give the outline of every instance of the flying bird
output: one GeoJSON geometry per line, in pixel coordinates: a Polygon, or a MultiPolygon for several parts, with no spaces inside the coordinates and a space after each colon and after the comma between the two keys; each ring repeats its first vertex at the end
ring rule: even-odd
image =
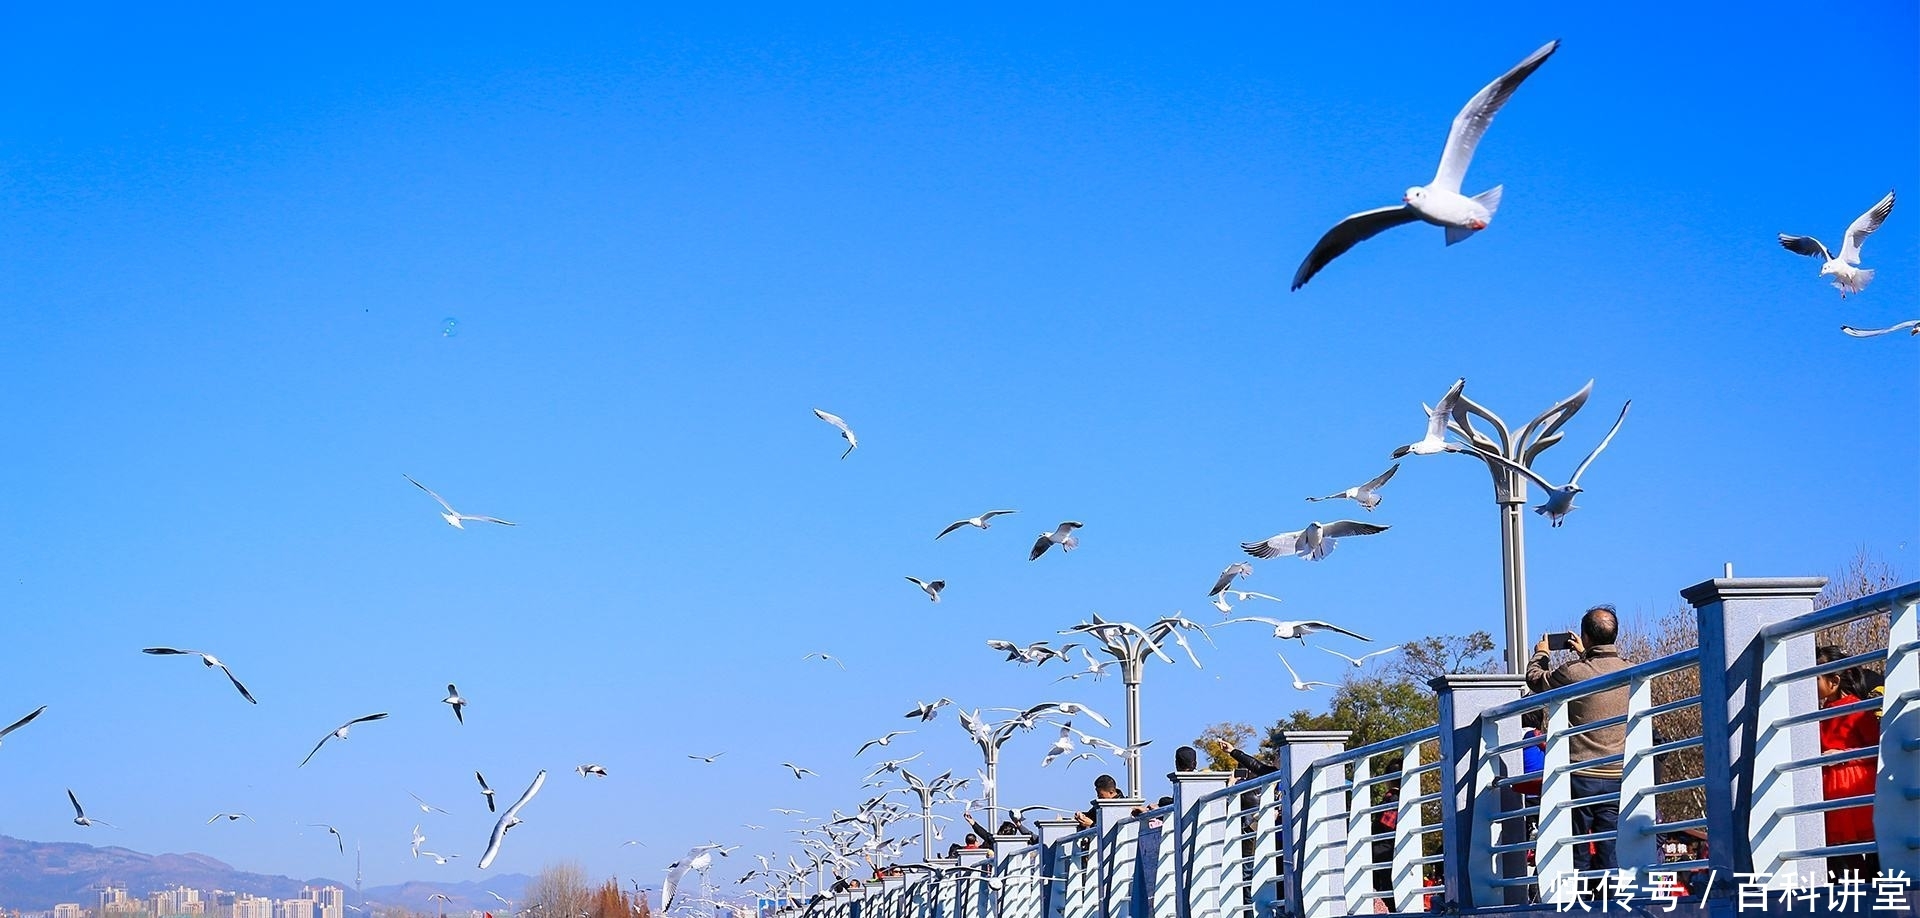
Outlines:
{"type": "Polygon", "coordinates": [[[1281,533],[1261,541],[1241,543],[1244,551],[1258,558],[1269,559],[1289,554],[1315,561],[1322,560],[1333,551],[1339,538],[1376,534],[1388,530],[1388,526],[1348,520],[1340,520],[1330,523],[1312,522],[1303,530],[1281,533]]]}
{"type": "Polygon", "coordinates": [[[1418,455],[1430,455],[1442,452],[1468,452],[1467,448],[1447,441],[1449,421],[1455,421],[1465,428],[1466,422],[1459,400],[1466,380],[1462,377],[1456,381],[1434,407],[1427,410],[1427,424],[1425,434],[1421,440],[1395,449],[1392,453],[1392,458],[1399,459],[1409,454],[1418,455]]]}
{"type": "Polygon", "coordinates": [[[46,710],[47,706],[43,705],[11,724],[0,730],[0,739],[28,724],[34,720],[46,710]]]}
{"type": "Polygon", "coordinates": [[[333,826],[326,824],[307,824],[313,827],[321,827],[326,829],[331,836],[335,837],[340,853],[344,855],[344,842],[343,837],[339,831],[333,826]]]}
{"type": "Polygon", "coordinates": [[[1050,747],[1043,759],[1041,766],[1043,768],[1048,766],[1060,756],[1073,752],[1076,748],[1072,737],[1073,731],[1070,723],[1061,726],[1059,737],[1050,747]]]}
{"type": "Polygon", "coordinates": [[[206,824],[212,824],[220,819],[224,818],[230,822],[243,818],[247,819],[251,822],[257,822],[251,816],[245,813],[235,812],[237,813],[217,813],[208,819],[206,824]]]}
{"type": "Polygon", "coordinates": [[[459,855],[442,855],[429,851],[423,850],[418,853],[431,859],[438,865],[444,865],[451,859],[459,857],[459,855]]]}
{"type": "Polygon", "coordinates": [[[1291,677],[1291,683],[1293,688],[1300,691],[1308,691],[1317,686],[1332,688],[1338,687],[1330,683],[1317,681],[1303,681],[1293,669],[1282,653],[1278,655],[1291,677]]]}
{"type": "Polygon", "coordinates": [[[1317,647],[1317,648],[1341,658],[1356,667],[1362,667],[1367,659],[1401,650],[1399,645],[1394,645],[1383,649],[1365,654],[1356,658],[1326,647],[1317,647]]]}
{"type": "Polygon", "coordinates": [[[1075,529],[1082,528],[1083,523],[1074,521],[1064,521],[1053,532],[1044,532],[1039,535],[1030,553],[1029,561],[1035,560],[1056,544],[1060,545],[1063,551],[1070,552],[1078,546],[1077,537],[1072,534],[1075,529]]]}
{"type": "Polygon", "coordinates": [[[818,658],[824,661],[830,661],[843,670],[845,670],[844,663],[834,656],[824,652],[814,652],[806,655],[802,658],[803,662],[811,659],[818,658]]]}
{"type": "Polygon", "coordinates": [[[1840,253],[1836,256],[1814,237],[1779,234],[1778,239],[1781,246],[1794,253],[1825,259],[1819,275],[1833,277],[1832,285],[1842,292],[1842,297],[1863,291],[1876,273],[1871,269],[1859,268],[1862,246],[1867,237],[1878,229],[1890,214],[1895,202],[1895,192],[1890,191],[1877,204],[1852,222],[1846,231],[1840,253]]]}
{"type": "Polygon", "coordinates": [[[1221,573],[1207,595],[1216,596],[1223,592],[1236,578],[1243,579],[1251,575],[1252,567],[1250,563],[1244,562],[1236,562],[1227,566],[1221,573]]]}
{"type": "Polygon", "coordinates": [[[816,408],[812,410],[815,416],[839,429],[841,435],[849,444],[841,458],[845,458],[858,446],[857,437],[844,420],[835,415],[816,408]]]}
{"type": "Polygon", "coordinates": [[[577,766],[575,771],[583,777],[590,776],[604,778],[608,776],[608,772],[603,766],[593,763],[588,763],[577,766]]]}
{"type": "Polygon", "coordinates": [[[856,753],[856,758],[868,749],[877,746],[887,747],[894,738],[913,733],[912,729],[903,731],[891,731],[878,738],[870,740],[863,744],[856,753]]]}
{"type": "Polygon", "coordinates": [[[1299,640],[1304,644],[1305,635],[1321,631],[1330,631],[1370,643],[1371,639],[1343,628],[1319,620],[1284,621],[1255,616],[1246,616],[1241,618],[1230,619],[1221,624],[1248,622],[1256,622],[1272,627],[1274,638],[1299,640]]]}
{"type": "Polygon", "coordinates": [[[408,792],[410,797],[414,799],[423,813],[439,812],[447,815],[451,815],[448,811],[429,803],[412,792],[408,792]]]}
{"type": "Polygon", "coordinates": [[[435,492],[403,473],[403,477],[428,494],[443,508],[442,518],[456,529],[464,529],[463,522],[469,521],[491,523],[513,527],[517,524],[498,518],[460,513],[456,510],[435,492]]]}
{"type": "Polygon", "coordinates": [[[210,654],[194,650],[188,650],[162,647],[143,648],[143,653],[155,655],[191,655],[200,657],[205,667],[212,668],[217,667],[223,672],[242,697],[250,703],[257,704],[256,700],[247,689],[233,674],[226,664],[210,654]]]}
{"type": "Polygon", "coordinates": [[[482,793],[486,800],[488,809],[490,813],[495,812],[495,792],[488,784],[481,773],[476,770],[475,777],[479,784],[482,793]]]}
{"type": "Polygon", "coordinates": [[[90,827],[96,824],[112,828],[118,827],[103,820],[94,819],[87,817],[72,790],[67,788],[68,795],[76,814],[73,822],[82,827],[90,827]]]}
{"type": "Polygon", "coordinates": [[[818,776],[818,774],[810,770],[793,764],[789,762],[782,762],[782,766],[791,770],[796,780],[800,780],[806,775],[811,775],[818,776]]]}
{"type": "Polygon", "coordinates": [[[1560,41],[1554,40],[1539,48],[1471,98],[1453,121],[1436,174],[1428,185],[1408,188],[1403,196],[1403,204],[1359,212],[1344,218],[1318,241],[1297,270],[1291,288],[1297,291],[1326,265],[1358,243],[1396,226],[1421,220],[1444,228],[1447,246],[1464,240],[1489,225],[1500,203],[1503,185],[1470,197],[1461,194],[1462,181],[1480,140],[1496,114],[1522,83],[1554,53],[1560,41]]]}
{"type": "Polygon", "coordinates": [[[1478,454],[1525,476],[1540,486],[1547,494],[1545,502],[1534,507],[1535,512],[1550,517],[1552,527],[1561,527],[1565,517],[1575,509],[1574,498],[1583,491],[1579,484],[1580,477],[1592,462],[1608,445],[1620,428],[1632,403],[1630,399],[1624,404],[1620,414],[1606,436],[1580,464],[1567,484],[1556,487],[1534,471],[1501,455],[1474,450],[1478,454]]]}
{"type": "Polygon", "coordinates": [[[948,525],[936,536],[937,540],[964,526],[972,526],[983,530],[991,528],[990,520],[997,516],[1016,513],[1016,510],[990,510],[976,517],[959,520],[948,525]]]}
{"type": "Polygon", "coordinates": [[[448,704],[452,709],[457,721],[464,724],[463,709],[468,702],[460,696],[454,684],[450,683],[447,685],[448,697],[442,699],[442,703],[448,704]]]}
{"type": "Polygon", "coordinates": [[[688,754],[688,758],[701,761],[706,764],[713,764],[717,759],[725,754],[724,750],[723,752],[717,753],[710,755],[688,754]]]}
{"type": "Polygon", "coordinates": [[[388,713],[383,712],[362,716],[349,721],[334,730],[322,738],[302,761],[299,767],[303,767],[320,749],[326,741],[337,738],[342,740],[346,739],[352,726],[360,723],[380,720],[388,717],[388,713]]]}
{"type": "MultiPolygon", "coordinates": [[[[1306,501],[1313,502],[1338,499],[1350,499],[1355,501],[1366,511],[1371,512],[1382,500],[1379,491],[1397,472],[1400,466],[1397,462],[1378,476],[1358,486],[1348,488],[1338,493],[1321,497],[1307,497],[1306,501]]],[[[1441,415],[1442,421],[1443,427],[1445,415],[1441,415]]]]}
{"type": "Polygon", "coordinates": [[[918,587],[927,594],[932,602],[936,603],[940,602],[940,593],[945,587],[945,580],[924,581],[908,575],[906,579],[918,587]]]}
{"type": "Polygon", "coordinates": [[[903,715],[908,718],[919,718],[923,723],[936,719],[939,708],[953,703],[951,699],[943,697],[932,702],[919,702],[914,709],[903,715]]]}
{"type": "Polygon", "coordinates": [[[477,863],[478,869],[487,869],[497,856],[506,833],[511,826],[519,823],[518,813],[535,795],[544,783],[547,771],[541,770],[527,790],[501,815],[492,832],[487,848],[477,863]]]}
{"type": "Polygon", "coordinates": [[[1877,329],[1859,329],[1844,325],[1840,328],[1845,334],[1858,338],[1874,337],[1894,333],[1905,330],[1914,335],[1920,335],[1920,319],[1901,322],[1889,327],[1877,329]]]}
{"type": "Polygon", "coordinates": [[[1056,711],[1069,717],[1085,716],[1104,727],[1112,728],[1109,720],[1096,711],[1079,703],[1067,701],[1068,702],[1043,702],[1027,708],[1019,714],[1023,720],[1034,721],[1038,715],[1051,711],[1056,711]]]}

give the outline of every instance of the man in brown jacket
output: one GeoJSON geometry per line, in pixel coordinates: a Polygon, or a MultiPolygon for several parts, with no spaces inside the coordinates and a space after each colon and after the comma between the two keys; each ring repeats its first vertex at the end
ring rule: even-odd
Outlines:
{"type": "MultiPolygon", "coordinates": [[[[1572,763],[1612,757],[1610,761],[1574,770],[1571,776],[1571,797],[1575,799],[1611,795],[1605,802],[1573,809],[1572,828],[1576,835],[1617,830],[1618,796],[1621,786],[1625,728],[1621,724],[1574,734],[1570,739],[1572,763]]],[[[1580,635],[1573,639],[1570,648],[1577,657],[1551,670],[1549,642],[1543,638],[1536,646],[1525,677],[1532,692],[1543,692],[1628,668],[1615,649],[1618,624],[1613,606],[1600,605],[1590,608],[1582,618],[1580,635]]],[[[1624,685],[1569,701],[1569,723],[1574,727],[1627,714],[1628,690],[1624,685]]],[[[1576,843],[1573,862],[1577,870],[1616,868],[1614,840],[1576,843]]]]}

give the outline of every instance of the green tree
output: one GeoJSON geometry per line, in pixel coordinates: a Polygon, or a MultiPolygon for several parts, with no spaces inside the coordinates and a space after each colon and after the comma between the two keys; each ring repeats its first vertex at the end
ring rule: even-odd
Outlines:
{"type": "Polygon", "coordinates": [[[1238,767],[1228,752],[1229,748],[1238,748],[1244,750],[1259,737],[1259,732],[1252,725],[1241,722],[1220,722],[1207,726],[1193,744],[1210,758],[1205,767],[1214,771],[1231,771],[1238,767]]]}

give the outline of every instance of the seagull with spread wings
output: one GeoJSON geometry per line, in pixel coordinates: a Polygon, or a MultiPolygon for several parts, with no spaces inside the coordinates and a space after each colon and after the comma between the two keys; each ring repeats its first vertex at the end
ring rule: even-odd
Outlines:
{"type": "Polygon", "coordinates": [[[1348,488],[1338,493],[1320,497],[1306,497],[1307,502],[1314,502],[1338,499],[1350,499],[1355,501],[1367,512],[1373,511],[1382,500],[1379,491],[1397,472],[1400,467],[1399,463],[1395,463],[1389,469],[1372,479],[1360,485],[1348,488]]]}
{"type": "Polygon", "coordinates": [[[495,812],[495,792],[488,784],[481,773],[476,770],[475,775],[487,804],[488,811],[491,813],[495,812]]]}
{"type": "Polygon", "coordinates": [[[931,601],[937,604],[940,600],[940,594],[946,585],[944,580],[924,581],[912,576],[904,577],[928,595],[931,601]]]}
{"type": "Polygon", "coordinates": [[[328,740],[337,739],[345,740],[348,736],[350,728],[356,724],[381,720],[389,717],[387,713],[383,712],[363,716],[351,720],[340,726],[322,738],[302,761],[299,767],[304,767],[328,740]]]}
{"type": "Polygon", "coordinates": [[[1078,540],[1073,531],[1083,527],[1083,523],[1075,521],[1063,521],[1053,531],[1040,533],[1031,550],[1029,560],[1035,560],[1056,544],[1060,545],[1063,552],[1072,552],[1078,545],[1078,540]]]}
{"type": "Polygon", "coordinates": [[[201,651],[161,647],[143,648],[143,653],[154,655],[183,655],[198,656],[207,668],[218,668],[223,672],[242,697],[250,703],[257,704],[256,700],[242,683],[234,675],[225,663],[212,655],[201,651]]]}
{"type": "Polygon", "coordinates": [[[870,740],[860,746],[855,755],[857,757],[869,749],[875,746],[887,747],[891,741],[899,736],[908,735],[916,731],[908,730],[902,731],[891,731],[878,738],[870,740]]]}
{"type": "Polygon", "coordinates": [[[1467,448],[1448,441],[1448,426],[1450,421],[1466,427],[1464,411],[1460,404],[1465,381],[1464,377],[1457,380],[1433,408],[1427,410],[1427,424],[1423,438],[1411,444],[1399,447],[1392,452],[1391,457],[1397,459],[1410,455],[1431,455],[1443,452],[1469,452],[1467,448]]]}
{"type": "Polygon", "coordinates": [[[452,814],[440,807],[429,803],[417,795],[409,791],[409,796],[414,799],[422,812],[427,813],[437,812],[448,815],[452,814]]]}
{"type": "Polygon", "coordinates": [[[837,415],[815,408],[812,413],[821,420],[826,422],[838,429],[841,435],[849,444],[841,457],[844,460],[858,445],[857,437],[844,420],[837,415]]]}
{"type": "Polygon", "coordinates": [[[1820,271],[1820,276],[1833,278],[1832,285],[1842,293],[1842,297],[1863,291],[1874,276],[1874,269],[1859,268],[1862,247],[1866,239],[1881,226],[1890,214],[1895,202],[1895,192],[1889,191],[1879,202],[1852,222],[1846,231],[1840,253],[1836,256],[1814,237],[1779,234],[1778,239],[1782,247],[1797,254],[1822,258],[1824,262],[1820,271]]]}
{"type": "Polygon", "coordinates": [[[717,753],[710,755],[688,754],[688,758],[698,760],[706,764],[714,764],[717,759],[725,754],[724,750],[723,752],[717,753]]]}
{"type": "Polygon", "coordinates": [[[72,822],[82,827],[90,827],[94,825],[99,825],[111,828],[119,828],[103,820],[88,817],[71,789],[66,790],[76,815],[72,822]]]}
{"type": "Polygon", "coordinates": [[[224,818],[230,822],[245,818],[252,822],[257,822],[252,816],[242,812],[236,812],[234,813],[217,813],[210,817],[206,824],[212,824],[220,819],[224,818]]]}
{"type": "Polygon", "coordinates": [[[527,790],[501,815],[492,832],[485,851],[477,863],[478,869],[487,869],[498,855],[506,833],[511,827],[520,823],[519,812],[535,796],[542,786],[547,774],[545,770],[540,770],[527,790]]]}
{"type": "Polygon", "coordinates": [[[1312,522],[1305,529],[1281,533],[1260,541],[1242,543],[1243,550],[1257,558],[1268,559],[1290,554],[1313,561],[1322,560],[1334,550],[1338,538],[1376,534],[1388,530],[1388,526],[1349,520],[1339,520],[1331,523],[1312,522]]]}
{"type": "Polygon", "coordinates": [[[1547,494],[1545,502],[1534,507],[1535,512],[1550,517],[1552,527],[1561,527],[1565,517],[1577,508],[1572,501],[1584,490],[1579,484],[1580,477],[1599,454],[1606,448],[1620,428],[1631,406],[1631,399],[1623,405],[1622,411],[1605,437],[1579,465],[1566,485],[1555,486],[1531,469],[1497,454],[1475,450],[1476,454],[1498,463],[1526,477],[1541,487],[1547,494]]]}
{"type": "Polygon", "coordinates": [[[1260,623],[1273,628],[1273,637],[1285,640],[1299,640],[1305,645],[1305,635],[1322,631],[1327,631],[1370,642],[1370,638],[1332,624],[1316,620],[1283,621],[1257,616],[1246,616],[1238,618],[1229,619],[1221,624],[1248,622],[1260,623]]]}
{"type": "Polygon", "coordinates": [[[919,702],[914,709],[903,715],[908,718],[917,718],[926,723],[936,718],[938,710],[942,707],[953,703],[950,698],[943,697],[931,702],[919,702]]]}
{"type": "Polygon", "coordinates": [[[1394,645],[1386,648],[1368,653],[1356,658],[1326,647],[1317,647],[1325,652],[1335,655],[1345,660],[1357,668],[1364,666],[1365,661],[1371,658],[1395,652],[1401,649],[1399,645],[1394,645]]]}
{"type": "Polygon", "coordinates": [[[844,671],[846,669],[844,663],[835,656],[825,652],[814,652],[803,656],[803,662],[813,659],[818,658],[824,661],[829,661],[844,671]]]}
{"type": "Polygon", "coordinates": [[[458,529],[464,529],[463,523],[468,521],[492,523],[507,526],[518,525],[502,519],[486,516],[463,514],[456,510],[435,492],[403,472],[403,477],[433,498],[443,509],[441,516],[450,525],[458,529]]]}
{"type": "Polygon", "coordinates": [[[464,724],[463,709],[467,704],[467,700],[460,696],[454,684],[450,683],[446,686],[448,694],[446,698],[442,699],[442,703],[448,704],[451,708],[456,717],[457,722],[464,724]]]}
{"type": "Polygon", "coordinates": [[[1244,562],[1236,562],[1227,566],[1221,573],[1207,595],[1212,596],[1217,596],[1228,588],[1235,579],[1243,579],[1251,575],[1252,567],[1250,563],[1244,562]]]}
{"type": "Polygon", "coordinates": [[[1359,212],[1344,218],[1318,241],[1297,270],[1291,288],[1298,291],[1322,268],[1358,243],[1396,226],[1421,220],[1444,228],[1447,246],[1465,240],[1490,224],[1501,201],[1503,185],[1470,197],[1461,194],[1463,179],[1478,145],[1495,116],[1523,82],[1556,51],[1560,41],[1554,40],[1534,51],[1514,67],[1475,94],[1454,119],[1435,176],[1428,185],[1408,188],[1403,196],[1403,204],[1359,212]]]}
{"type": "Polygon", "coordinates": [[[1841,326],[1841,330],[1852,337],[1861,338],[1873,337],[1896,333],[1902,331],[1909,331],[1911,335],[1920,335],[1920,319],[1899,322],[1892,326],[1876,329],[1860,329],[1845,325],[1841,326]]]}
{"type": "Polygon", "coordinates": [[[1282,653],[1279,658],[1289,673],[1292,687],[1300,691],[1308,691],[1317,686],[1319,687],[1338,688],[1335,684],[1318,681],[1303,681],[1293,669],[1282,653]]]}
{"type": "Polygon", "coordinates": [[[339,831],[333,826],[326,824],[308,824],[313,827],[321,827],[326,829],[329,834],[335,838],[340,853],[344,855],[344,842],[343,837],[339,831]]]}
{"type": "Polygon", "coordinates": [[[608,777],[608,772],[604,767],[596,763],[585,763],[576,767],[576,772],[583,777],[595,777],[604,778],[608,777]]]}
{"type": "Polygon", "coordinates": [[[983,530],[991,528],[990,520],[997,516],[1013,514],[1017,510],[990,510],[978,516],[953,522],[946,527],[936,536],[937,540],[954,531],[965,526],[971,526],[983,530]]]}
{"type": "Polygon", "coordinates": [[[795,779],[800,780],[806,775],[811,775],[818,776],[817,772],[795,765],[789,762],[782,762],[782,766],[791,770],[795,779]]]}
{"type": "Polygon", "coordinates": [[[0,740],[6,736],[30,723],[38,717],[47,709],[47,705],[42,705],[4,728],[0,728],[0,740]]]}

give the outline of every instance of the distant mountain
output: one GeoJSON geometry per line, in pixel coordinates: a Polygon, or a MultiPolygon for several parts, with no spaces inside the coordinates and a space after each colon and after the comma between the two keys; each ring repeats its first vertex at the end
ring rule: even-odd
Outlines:
{"type": "MultiPolygon", "coordinates": [[[[147,892],[179,885],[203,890],[220,889],[284,899],[296,897],[302,887],[336,885],[351,890],[351,882],[321,877],[303,880],[241,871],[212,857],[196,853],[148,855],[118,846],[100,847],[74,843],[40,843],[0,835],[0,907],[33,911],[48,910],[60,902],[76,902],[91,907],[98,898],[92,887],[114,884],[126,887],[132,896],[144,897],[147,892]]],[[[522,874],[502,874],[481,884],[472,882],[445,884],[413,882],[364,890],[368,903],[405,906],[420,911],[438,911],[427,897],[440,892],[452,898],[446,910],[491,909],[500,904],[486,893],[489,889],[517,901],[531,878],[522,874]]]]}

